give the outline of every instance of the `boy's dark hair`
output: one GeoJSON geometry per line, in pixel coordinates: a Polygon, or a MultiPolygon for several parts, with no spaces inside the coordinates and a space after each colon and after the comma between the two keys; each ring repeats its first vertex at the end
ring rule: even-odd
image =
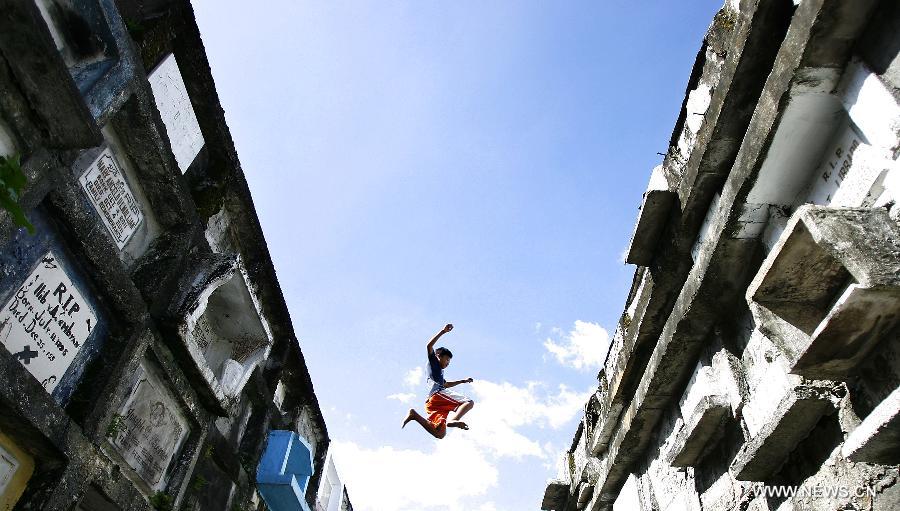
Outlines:
{"type": "Polygon", "coordinates": [[[435,350],[435,355],[439,357],[445,354],[449,357],[452,358],[452,354],[450,350],[444,347],[440,347],[435,350]]]}

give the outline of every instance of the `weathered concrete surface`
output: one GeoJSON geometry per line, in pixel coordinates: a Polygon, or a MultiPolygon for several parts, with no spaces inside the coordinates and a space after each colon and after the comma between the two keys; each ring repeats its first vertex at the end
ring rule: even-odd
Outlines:
{"type": "MultiPolygon", "coordinates": [[[[46,392],[15,356],[0,348],[0,431],[33,453],[37,464],[18,506],[24,509],[90,509],[93,505],[124,510],[149,509],[154,489],[166,493],[174,510],[201,507],[224,509],[258,507],[252,474],[267,432],[272,429],[300,430],[315,449],[317,474],[305,498],[312,505],[330,440],[225,120],[190,4],[185,0],[142,2],[99,0],[88,2],[56,2],[69,11],[41,13],[46,3],[6,2],[0,12],[0,111],[5,151],[11,147],[21,153],[28,183],[20,201],[30,216],[42,220],[41,237],[76,267],[80,291],[99,313],[90,328],[103,341],[85,346],[91,354],[68,377],[72,394],[58,400],[46,392]],[[126,256],[113,236],[79,182],[88,162],[108,147],[126,170],[126,182],[146,222],[153,221],[153,232],[126,256]],[[156,106],[145,70],[175,51],[206,143],[184,177],[171,150],[180,140],[171,140],[156,106]],[[220,323],[214,333],[226,339],[220,350],[190,357],[176,333],[184,314],[209,287],[202,273],[217,274],[215,261],[243,261],[242,290],[228,295],[245,312],[220,323]],[[140,448],[154,448],[136,430],[122,435],[122,425],[153,435],[178,416],[174,445],[155,469],[142,483],[140,448]],[[153,368],[159,393],[148,398],[163,409],[126,407],[140,367],[153,368]],[[217,397],[199,368],[203,358],[216,379],[234,382],[217,397]],[[224,356],[244,368],[239,377],[227,379],[224,356]],[[80,54],[69,36],[86,36],[90,54],[80,54]],[[276,407],[272,397],[279,383],[284,391],[276,407]],[[64,36],[60,52],[50,35],[64,36]],[[128,9],[129,27],[117,10],[128,9]],[[135,417],[122,417],[127,409],[138,410],[135,417]],[[253,338],[249,344],[238,338],[246,334],[253,338]],[[240,328],[253,323],[252,332],[240,328]]],[[[14,256],[33,256],[7,214],[0,212],[0,253],[28,269],[2,265],[8,281],[23,279],[39,260],[16,260],[14,256]]],[[[230,309],[224,297],[211,306],[215,310],[230,309]]],[[[4,282],[4,297],[15,283],[4,282]]]]}
{"type": "Polygon", "coordinates": [[[841,449],[843,456],[853,461],[889,465],[897,464],[900,460],[900,388],[897,388],[879,404],[848,437],[841,449]]]}
{"type": "Polygon", "coordinates": [[[860,363],[896,326],[900,317],[900,230],[884,209],[836,208],[803,205],[790,220],[782,236],[768,256],[747,291],[748,301],[768,309],[772,314],[757,314],[764,329],[785,340],[786,351],[794,358],[793,372],[811,378],[843,380],[850,376],[860,363]]]}
{"type": "MultiPolygon", "coordinates": [[[[748,203],[749,195],[765,197],[756,187],[761,183],[777,190],[784,176],[760,175],[775,140],[788,132],[778,130],[794,121],[784,119],[786,108],[804,94],[830,95],[850,59],[855,39],[862,33],[877,2],[843,3],[836,0],[805,0],[792,9],[787,3],[741,2],[741,14],[736,18],[723,15],[716,22],[728,26],[729,47],[713,85],[696,66],[685,102],[705,109],[703,123],[687,125],[685,109],[673,136],[673,149],[663,166],[672,188],[678,190],[679,206],[662,235],[653,262],[635,281],[601,375],[600,415],[592,434],[591,449],[600,461],[600,471],[588,510],[610,509],[630,471],[657,471],[662,448],[660,425],[683,394],[692,368],[714,337],[733,337],[724,341],[734,353],[740,353],[759,324],[737,325],[737,317],[750,316],[742,299],[765,253],[764,237],[773,235],[769,218],[787,218],[775,203],[748,203]],[[699,106],[699,88],[710,85],[709,106],[699,106]],[[736,131],[713,136],[716,123],[736,131]],[[704,236],[696,239],[703,219],[708,219],[704,236]],[[750,94],[753,83],[759,84],[758,95],[750,94]],[[696,258],[691,261],[690,248],[696,244],[696,258]],[[647,451],[656,438],[657,451],[647,451]],[[709,207],[717,192],[720,200],[709,207]],[[785,34],[782,42],[773,33],[785,34]]],[[[746,445],[743,416],[747,387],[727,407],[738,419],[728,429],[726,442],[711,446],[717,455],[700,458],[696,471],[704,473],[695,490],[688,485],[684,502],[718,503],[711,493],[703,501],[691,497],[692,492],[716,492],[729,502],[737,502],[741,483],[729,476],[729,463],[746,445]]],[[[829,442],[839,442],[832,420],[819,420],[833,404],[834,395],[825,400],[800,399],[794,408],[786,405],[778,413],[788,417],[779,431],[780,422],[758,417],[762,428],[750,442],[795,445],[811,430],[829,442]]],[[[817,472],[796,457],[782,470],[801,481],[817,472]]],[[[766,360],[785,360],[779,351],[793,339],[763,330],[773,338],[772,352],[758,353],[766,360]]],[[[754,470],[758,447],[743,451],[748,474],[754,470]]],[[[842,401],[841,416],[850,418],[849,405],[842,401]]],[[[784,371],[780,364],[762,364],[758,367],[784,371]]],[[[789,458],[791,451],[779,453],[779,464],[789,458]]],[[[784,373],[785,384],[801,378],[784,373]]],[[[648,475],[654,484],[669,485],[648,475]]],[[[828,98],[828,103],[840,105],[840,100],[828,98]]],[[[766,396],[752,396],[757,403],[766,396]]],[[[804,156],[813,161],[820,155],[804,156]]]]}
{"type": "Polygon", "coordinates": [[[565,509],[566,503],[569,501],[570,491],[574,490],[572,482],[572,473],[574,469],[574,462],[572,454],[567,451],[561,455],[559,462],[558,473],[559,477],[548,481],[541,504],[541,509],[548,511],[560,511],[565,509]]]}
{"type": "Polygon", "coordinates": [[[700,460],[711,440],[721,429],[722,423],[730,413],[730,406],[725,396],[708,396],[703,398],[689,418],[690,422],[680,431],[673,450],[674,457],[671,462],[672,466],[682,467],[693,466],[700,460]]]}
{"type": "Polygon", "coordinates": [[[732,464],[732,471],[736,479],[747,481],[765,481],[771,474],[776,473],[797,444],[806,437],[822,416],[834,410],[833,397],[833,388],[821,388],[805,386],[795,388],[782,398],[772,418],[755,437],[749,440],[739,452],[732,464]]]}
{"type": "MultiPolygon", "coordinates": [[[[656,246],[668,220],[670,211],[676,199],[676,194],[668,189],[651,189],[645,192],[640,208],[640,212],[625,259],[626,263],[649,267],[656,253],[656,246]]],[[[661,181],[665,183],[664,178],[660,176],[661,181]]]]}
{"type": "Polygon", "coordinates": [[[50,33],[36,5],[31,2],[6,2],[0,16],[0,31],[5,35],[0,40],[0,51],[13,72],[16,82],[34,109],[44,129],[51,135],[41,141],[51,147],[74,148],[93,147],[102,141],[99,129],[93,118],[63,60],[59,55],[50,33]]]}
{"type": "MultiPolygon", "coordinates": [[[[679,290],[687,278],[692,264],[690,251],[714,195],[728,174],[750,121],[753,109],[778,48],[779,38],[787,27],[787,6],[781,2],[753,1],[744,3],[739,14],[727,6],[718,14],[707,34],[706,42],[699,54],[688,87],[689,92],[705,82],[714,89],[702,124],[692,136],[691,152],[688,158],[674,150],[665,158],[663,169],[670,187],[678,190],[678,208],[671,217],[652,267],[636,312],[625,332],[623,347],[612,360],[608,354],[606,373],[609,390],[603,408],[610,411],[601,421],[613,425],[618,423],[617,417],[632,398],[646,367],[655,344],[674,305],[679,290]]],[[[688,100],[687,95],[670,144],[674,148],[686,127],[688,100]]],[[[603,453],[609,440],[610,429],[606,426],[593,444],[595,454],[603,453]]]]}

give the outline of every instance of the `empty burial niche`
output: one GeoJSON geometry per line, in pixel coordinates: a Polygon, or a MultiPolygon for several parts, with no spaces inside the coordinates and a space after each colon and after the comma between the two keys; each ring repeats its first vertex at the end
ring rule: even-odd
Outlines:
{"type": "Polygon", "coordinates": [[[778,252],[752,296],[753,301],[765,307],[809,336],[827,315],[833,304],[853,281],[850,273],[843,264],[815,241],[806,225],[800,220],[772,252],[778,252]]]}
{"type": "Polygon", "coordinates": [[[881,340],[887,338],[900,320],[900,231],[883,208],[836,208],[806,205],[797,210],[748,288],[747,298],[763,330],[777,338],[786,349],[791,360],[791,372],[810,378],[842,380],[850,376],[881,340]]]}
{"type": "Polygon", "coordinates": [[[271,340],[267,326],[260,317],[256,304],[248,289],[243,273],[236,270],[226,281],[214,289],[210,295],[203,313],[198,317],[191,332],[192,338],[202,352],[205,361],[227,396],[232,397],[239,393],[256,364],[267,356],[271,340]]]}
{"type": "Polygon", "coordinates": [[[86,94],[115,64],[118,59],[116,46],[102,8],[96,0],[77,1],[73,0],[37,0],[36,4],[49,30],[54,42],[77,86],[82,95],[86,94]]]}

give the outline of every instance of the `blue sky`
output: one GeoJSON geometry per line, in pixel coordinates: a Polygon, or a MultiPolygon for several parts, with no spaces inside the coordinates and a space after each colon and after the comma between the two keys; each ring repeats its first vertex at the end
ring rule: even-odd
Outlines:
{"type": "Polygon", "coordinates": [[[558,453],[568,447],[585,397],[594,387],[608,337],[621,311],[634,268],[621,263],[650,172],[665,151],[704,32],[721,1],[439,2],[270,1],[249,7],[247,2],[195,0],[195,8],[216,84],[336,450],[338,466],[358,511],[538,510],[546,479],[554,475],[558,453]],[[467,432],[454,432],[440,443],[412,425],[401,431],[398,425],[410,405],[421,410],[427,389],[421,371],[426,341],[447,321],[457,326],[442,342],[455,352],[447,377],[477,381],[458,389],[478,400],[467,432]]]}

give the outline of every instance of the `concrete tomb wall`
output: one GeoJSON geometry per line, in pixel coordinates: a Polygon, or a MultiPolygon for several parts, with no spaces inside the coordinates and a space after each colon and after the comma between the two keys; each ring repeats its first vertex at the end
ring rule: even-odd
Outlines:
{"type": "Polygon", "coordinates": [[[900,333],[897,277],[900,273],[900,177],[900,83],[895,63],[900,62],[900,9],[895,2],[806,0],[801,2],[727,1],[706,32],[664,162],[653,170],[627,258],[639,266],[599,378],[597,393],[589,401],[560,474],[548,483],[541,509],[562,511],[623,509],[660,510],[886,510],[900,508],[900,333]],[[587,460],[579,460],[584,430],[591,437],[587,460]]]}

